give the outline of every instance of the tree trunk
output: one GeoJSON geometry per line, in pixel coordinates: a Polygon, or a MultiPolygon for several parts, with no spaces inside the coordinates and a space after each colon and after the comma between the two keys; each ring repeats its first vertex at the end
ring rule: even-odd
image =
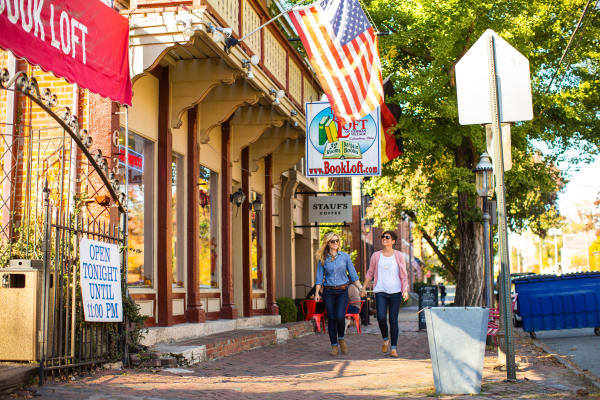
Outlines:
{"type": "Polygon", "coordinates": [[[456,290],[455,301],[455,305],[460,306],[479,306],[483,305],[484,295],[484,278],[483,255],[483,232],[482,225],[465,216],[465,211],[469,210],[468,198],[468,194],[460,192],[458,195],[458,201],[459,223],[458,223],[460,247],[459,254],[459,269],[456,290]]]}
{"type": "MultiPolygon", "coordinates": [[[[456,283],[455,306],[483,306],[484,296],[483,238],[483,229],[481,224],[473,218],[473,206],[469,204],[469,194],[465,192],[458,192],[458,230],[459,246],[458,277],[456,283]]],[[[474,147],[468,138],[465,138],[463,144],[456,149],[455,155],[456,165],[464,168],[473,169],[477,155],[474,147]]]]}

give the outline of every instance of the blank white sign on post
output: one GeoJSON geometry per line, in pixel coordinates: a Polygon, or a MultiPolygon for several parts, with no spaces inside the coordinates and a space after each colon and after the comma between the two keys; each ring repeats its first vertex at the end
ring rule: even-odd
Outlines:
{"type": "Polygon", "coordinates": [[[488,28],[456,65],[455,71],[459,119],[460,125],[481,124],[492,124],[490,86],[490,62],[488,41],[490,36],[494,36],[496,67],[496,73],[498,77],[498,94],[500,122],[511,122],[529,120],[533,117],[530,72],[528,59],[519,52],[492,30],[488,28]]]}
{"type": "MultiPolygon", "coordinates": [[[[507,123],[501,124],[502,138],[502,147],[503,155],[504,171],[509,171],[512,167],[511,137],[511,125],[507,123]]],[[[487,152],[491,155],[494,171],[496,167],[494,159],[495,154],[494,149],[495,138],[493,137],[491,124],[485,125],[486,133],[486,146],[487,152]]]]}

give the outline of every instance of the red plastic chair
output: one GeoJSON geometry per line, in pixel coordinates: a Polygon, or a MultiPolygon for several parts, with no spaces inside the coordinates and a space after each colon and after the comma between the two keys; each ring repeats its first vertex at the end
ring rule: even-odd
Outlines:
{"type": "MultiPolygon", "coordinates": [[[[305,320],[309,320],[314,319],[316,324],[316,328],[317,332],[320,332],[321,324],[323,328],[323,332],[325,332],[325,311],[322,313],[317,313],[316,311],[317,305],[314,299],[307,299],[302,301],[301,305],[303,313],[305,316],[305,320]]],[[[318,302],[320,303],[323,301],[321,300],[318,302]]]]}
{"type": "Polygon", "coordinates": [[[357,301],[359,300],[355,301],[350,301],[347,306],[345,317],[348,319],[354,320],[356,327],[357,331],[360,335],[361,331],[360,322],[360,312],[365,301],[363,300],[357,301]],[[348,310],[349,309],[351,305],[358,309],[359,310],[355,313],[349,313],[348,310]]]}
{"type": "Polygon", "coordinates": [[[499,310],[496,308],[490,308],[489,311],[489,319],[487,329],[487,336],[488,336],[492,337],[496,346],[497,346],[497,335],[499,328],[499,310]]]}
{"type": "MultiPolygon", "coordinates": [[[[492,337],[496,346],[497,346],[497,334],[499,330],[500,324],[500,314],[498,308],[490,308],[489,313],[489,320],[487,330],[487,335],[492,337]]],[[[512,311],[514,312],[516,307],[517,297],[516,293],[512,301],[512,311]]]]}

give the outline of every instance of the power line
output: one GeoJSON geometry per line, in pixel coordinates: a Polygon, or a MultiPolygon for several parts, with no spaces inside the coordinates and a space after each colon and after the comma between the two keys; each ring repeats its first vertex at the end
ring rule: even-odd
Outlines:
{"type": "MultiPolygon", "coordinates": [[[[592,0],[588,0],[580,18],[575,28],[570,37],[567,45],[556,67],[556,70],[549,83],[544,93],[545,94],[547,93],[560,70],[561,65],[568,53],[570,49],[571,44],[575,36],[579,30],[584,24],[582,23],[589,9],[592,0]]],[[[570,66],[571,64],[570,62],[564,70],[559,81],[560,81],[570,66]]],[[[582,36],[580,36],[574,48],[578,46],[582,36]]],[[[595,8],[600,0],[596,0],[595,8]]],[[[587,21],[586,19],[585,25],[587,25],[587,21]]]]}

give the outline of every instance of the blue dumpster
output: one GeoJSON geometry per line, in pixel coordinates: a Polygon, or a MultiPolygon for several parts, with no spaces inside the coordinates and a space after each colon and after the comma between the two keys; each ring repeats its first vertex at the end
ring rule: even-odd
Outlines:
{"type": "Polygon", "coordinates": [[[523,321],[523,329],[535,339],[535,331],[583,328],[591,327],[595,328],[595,334],[600,336],[600,272],[590,272],[561,275],[553,275],[531,276],[513,280],[517,294],[518,309],[523,321]]]}

